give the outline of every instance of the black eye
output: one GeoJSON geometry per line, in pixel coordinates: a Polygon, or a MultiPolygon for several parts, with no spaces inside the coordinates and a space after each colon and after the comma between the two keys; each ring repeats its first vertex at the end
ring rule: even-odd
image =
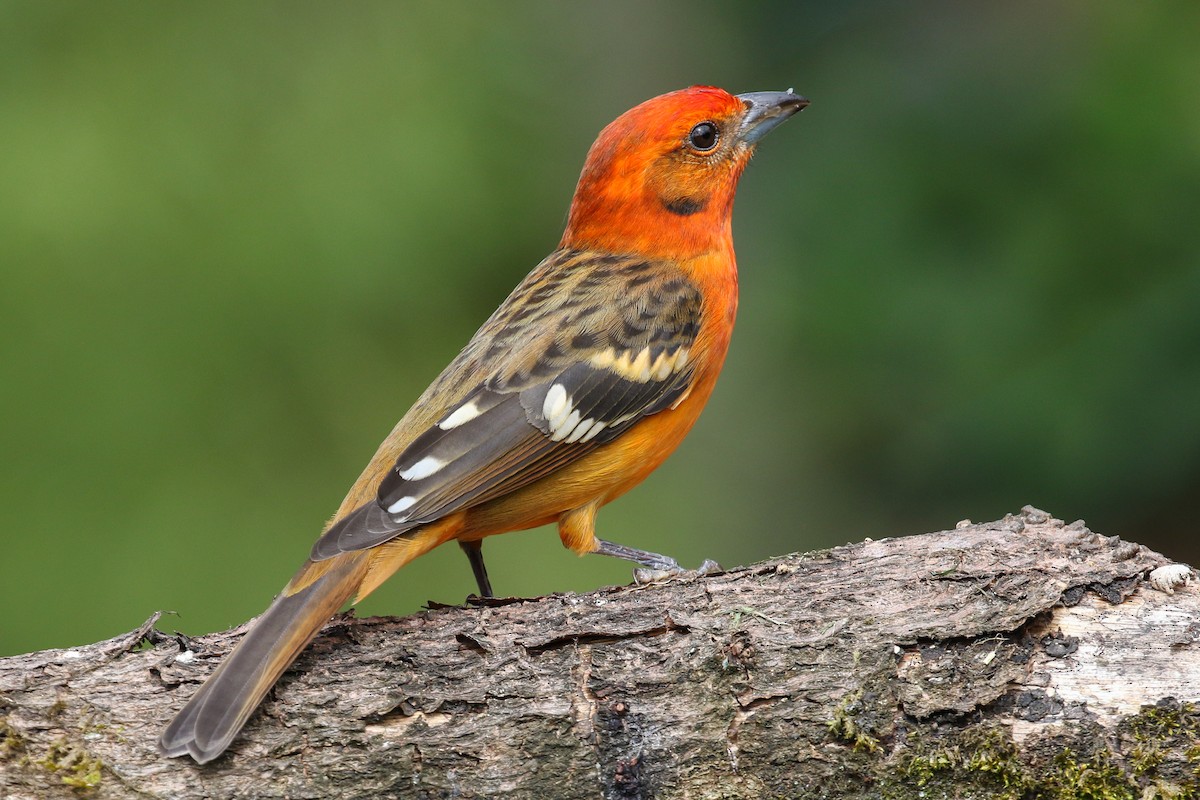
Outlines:
{"type": "Polygon", "coordinates": [[[716,146],[718,139],[718,131],[715,125],[709,122],[704,122],[695,126],[690,132],[688,136],[688,141],[691,146],[699,151],[707,151],[712,149],[716,146]]]}

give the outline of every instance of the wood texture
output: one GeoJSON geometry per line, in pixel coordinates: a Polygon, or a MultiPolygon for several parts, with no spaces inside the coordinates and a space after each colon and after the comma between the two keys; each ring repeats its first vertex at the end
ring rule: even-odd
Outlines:
{"type": "Polygon", "coordinates": [[[401,619],[338,617],[290,670],[224,757],[206,766],[158,757],[153,743],[165,723],[236,641],[241,629],[185,640],[142,629],[108,642],[0,659],[0,796],[8,798],[352,798],[420,798],[1117,797],[1194,796],[1200,786],[1200,598],[1193,573],[1144,548],[1028,509],[997,522],[780,558],[713,576],[468,607],[439,608],[401,619]]]}

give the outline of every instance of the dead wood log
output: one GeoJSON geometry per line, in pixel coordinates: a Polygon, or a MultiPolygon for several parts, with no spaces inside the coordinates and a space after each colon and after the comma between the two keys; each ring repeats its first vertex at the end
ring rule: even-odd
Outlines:
{"type": "Polygon", "coordinates": [[[186,640],[143,628],[108,642],[0,659],[0,796],[7,798],[569,798],[1152,797],[1196,796],[1200,788],[1200,595],[1192,571],[1138,545],[1103,537],[1029,507],[998,522],[790,556],[704,578],[427,611],[404,619],[338,617],[291,669],[225,756],[205,767],[157,755],[153,742],[170,717],[238,639],[242,628],[186,640]]]}

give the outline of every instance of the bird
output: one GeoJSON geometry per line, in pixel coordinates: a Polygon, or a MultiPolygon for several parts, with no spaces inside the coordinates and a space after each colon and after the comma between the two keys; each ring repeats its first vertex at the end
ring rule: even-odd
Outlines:
{"type": "Polygon", "coordinates": [[[737,311],[738,281],[730,226],[737,182],[763,136],[809,104],[793,91],[734,94],[712,86],[694,86],[648,99],[604,127],[587,153],[559,246],[523,279],[386,437],[313,546],[308,558],[238,644],[169,723],[157,743],[161,754],[208,763],[226,750],[279,677],[347,601],[365,598],[399,568],[441,544],[456,540],[467,556],[482,597],[493,595],[481,552],[487,536],[556,523],[562,543],[577,554],[605,554],[634,562],[652,578],[685,571],[671,558],[596,537],[596,511],[645,479],[680,443],[698,418],[723,366],[737,311]]]}

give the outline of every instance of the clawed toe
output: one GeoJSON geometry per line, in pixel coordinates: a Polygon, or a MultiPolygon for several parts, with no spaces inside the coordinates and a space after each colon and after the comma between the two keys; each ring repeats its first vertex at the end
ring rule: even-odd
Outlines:
{"type": "Polygon", "coordinates": [[[634,582],[639,585],[644,585],[662,582],[672,577],[683,574],[687,571],[681,568],[669,569],[637,568],[633,570],[634,582]]]}
{"type": "Polygon", "coordinates": [[[677,565],[664,568],[654,568],[644,567],[633,570],[634,582],[638,585],[644,585],[663,582],[676,577],[702,577],[723,571],[722,567],[716,562],[712,560],[705,560],[699,568],[694,570],[686,569],[677,565]]]}

